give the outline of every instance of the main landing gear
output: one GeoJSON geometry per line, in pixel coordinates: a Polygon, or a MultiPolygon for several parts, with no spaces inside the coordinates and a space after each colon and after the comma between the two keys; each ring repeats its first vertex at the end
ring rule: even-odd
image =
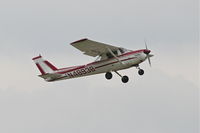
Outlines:
{"type": "Polygon", "coordinates": [[[111,72],[107,72],[105,75],[106,79],[110,80],[112,77],[112,73],[111,72]]]}
{"type": "MultiPolygon", "coordinates": [[[[116,74],[120,76],[123,83],[127,83],[129,80],[128,76],[123,76],[116,71],[114,71],[116,74]]],[[[112,73],[111,72],[107,72],[105,75],[106,79],[110,80],[112,77],[112,73]]]]}

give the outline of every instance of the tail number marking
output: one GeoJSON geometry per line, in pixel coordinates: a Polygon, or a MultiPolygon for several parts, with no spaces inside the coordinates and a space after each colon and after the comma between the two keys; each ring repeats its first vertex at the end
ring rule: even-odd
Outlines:
{"type": "Polygon", "coordinates": [[[79,69],[76,70],[68,73],[67,74],[70,78],[78,76],[82,76],[82,75],[90,73],[95,71],[95,68],[92,66],[88,66],[90,67],[87,67],[79,69]]]}

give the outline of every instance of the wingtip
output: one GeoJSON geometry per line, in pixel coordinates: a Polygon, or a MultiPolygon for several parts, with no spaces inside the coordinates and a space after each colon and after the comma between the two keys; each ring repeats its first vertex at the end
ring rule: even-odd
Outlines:
{"type": "Polygon", "coordinates": [[[79,40],[78,40],[71,43],[70,44],[72,45],[76,43],[77,43],[88,40],[88,38],[84,38],[79,40]]]}

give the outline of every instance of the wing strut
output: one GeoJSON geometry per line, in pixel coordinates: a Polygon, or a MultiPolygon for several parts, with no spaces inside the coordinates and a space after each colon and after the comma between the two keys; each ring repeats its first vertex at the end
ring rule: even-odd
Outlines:
{"type": "Polygon", "coordinates": [[[123,63],[122,62],[114,53],[113,53],[111,49],[107,47],[108,50],[113,56],[114,57],[123,65],[125,64],[123,63]]]}

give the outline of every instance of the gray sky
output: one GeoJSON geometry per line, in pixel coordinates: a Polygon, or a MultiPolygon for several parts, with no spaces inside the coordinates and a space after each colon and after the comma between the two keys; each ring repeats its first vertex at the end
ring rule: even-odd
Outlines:
{"type": "Polygon", "coordinates": [[[199,74],[198,9],[198,0],[120,0],[116,1],[112,0],[80,0],[56,1],[38,0],[30,1],[20,0],[16,1],[12,0],[1,0],[0,5],[0,55],[1,67],[0,104],[1,108],[0,113],[0,132],[9,133],[42,133],[47,132],[52,133],[56,132],[85,133],[108,133],[112,132],[119,133],[123,132],[152,133],[197,133],[198,121],[198,102],[199,74]],[[58,67],[63,67],[87,63],[95,59],[84,55],[68,44],[71,42],[86,37],[98,41],[131,49],[139,49],[144,48],[144,38],[147,39],[149,48],[155,56],[152,59],[152,68],[149,67],[147,61],[140,66],[145,70],[145,74],[141,77],[137,75],[137,70],[134,68],[122,71],[121,74],[130,76],[130,82],[127,84],[122,84],[120,79],[116,74],[110,82],[105,79],[103,74],[87,77],[51,83],[48,83],[37,77],[39,73],[31,58],[40,54],[58,67]]]}

